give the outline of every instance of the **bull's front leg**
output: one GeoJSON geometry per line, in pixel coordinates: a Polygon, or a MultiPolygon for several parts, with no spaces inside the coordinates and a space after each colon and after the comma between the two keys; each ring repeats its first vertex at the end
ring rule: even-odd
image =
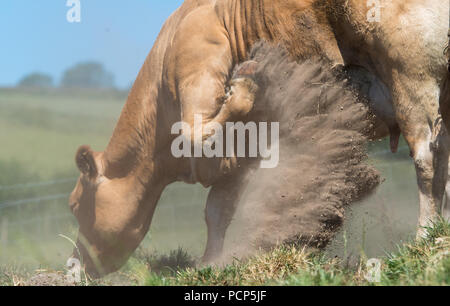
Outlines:
{"type": "Polygon", "coordinates": [[[222,106],[219,113],[216,117],[212,122],[217,122],[222,125],[228,121],[239,119],[245,117],[252,109],[254,105],[255,97],[258,89],[257,85],[252,78],[243,76],[239,76],[241,77],[233,78],[230,82],[230,90],[226,95],[222,106]]]}
{"type": "MultiPolygon", "coordinates": [[[[181,91],[182,116],[183,122],[187,124],[188,129],[183,129],[183,133],[184,137],[189,138],[195,155],[190,159],[191,169],[191,176],[189,180],[190,184],[199,182],[209,186],[215,178],[210,176],[210,171],[203,171],[205,167],[209,164],[207,160],[198,159],[203,156],[196,156],[195,152],[200,148],[204,147],[210,141],[217,141],[213,137],[219,128],[224,132],[227,122],[234,122],[243,119],[253,108],[255,99],[258,89],[257,85],[247,70],[238,70],[229,81],[224,77],[218,78],[212,69],[213,73],[209,74],[203,73],[198,76],[193,75],[189,81],[181,91]]],[[[236,162],[235,157],[230,160],[224,160],[220,168],[224,173],[229,171],[236,162]]]]}
{"type": "Polygon", "coordinates": [[[210,264],[221,257],[223,250],[226,232],[232,220],[239,202],[240,197],[248,182],[248,177],[245,172],[241,172],[234,175],[225,177],[213,185],[209,193],[206,205],[205,216],[208,231],[207,238],[207,243],[202,261],[205,264],[210,264]]]}
{"type": "Polygon", "coordinates": [[[208,125],[212,126],[216,125],[224,127],[227,122],[231,122],[242,119],[252,110],[258,88],[258,86],[248,72],[238,70],[229,82],[224,78],[218,78],[211,74],[203,74],[186,86],[182,92],[181,101],[183,111],[182,116],[185,123],[194,128],[196,117],[201,117],[201,125],[196,125],[203,130],[194,131],[187,136],[192,138],[193,143],[205,140],[211,136],[210,129],[203,128],[208,125]],[[193,137],[196,135],[201,135],[201,137],[193,137]],[[229,91],[225,91],[226,87],[228,87],[229,91]]]}

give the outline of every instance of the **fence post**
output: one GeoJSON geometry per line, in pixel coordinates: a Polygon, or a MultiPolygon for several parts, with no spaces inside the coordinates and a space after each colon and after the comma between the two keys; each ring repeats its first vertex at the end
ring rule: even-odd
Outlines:
{"type": "Polygon", "coordinates": [[[0,229],[0,241],[2,245],[6,245],[8,242],[8,218],[3,216],[0,229]]]}
{"type": "Polygon", "coordinates": [[[45,238],[50,232],[50,222],[51,224],[50,216],[47,212],[44,217],[44,228],[42,236],[45,235],[45,238]]]}

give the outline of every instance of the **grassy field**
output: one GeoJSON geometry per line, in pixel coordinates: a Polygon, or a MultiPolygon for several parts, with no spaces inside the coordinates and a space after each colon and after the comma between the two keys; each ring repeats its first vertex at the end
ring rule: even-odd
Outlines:
{"type": "MultiPolygon", "coordinates": [[[[374,194],[367,199],[348,208],[346,224],[323,255],[309,254],[293,249],[281,249],[243,263],[237,263],[224,269],[183,269],[192,264],[202,253],[206,238],[206,228],[203,217],[207,190],[199,186],[176,184],[169,186],[162,196],[151,229],[140,250],[122,271],[112,276],[110,281],[137,284],[199,284],[203,283],[256,284],[264,283],[289,285],[315,283],[362,284],[352,268],[360,266],[361,258],[383,257],[388,251],[403,257],[411,249],[407,246],[397,247],[411,240],[414,234],[418,208],[417,191],[413,167],[406,150],[393,157],[385,151],[388,147],[385,142],[371,144],[371,161],[382,173],[386,180],[374,194]],[[275,268],[276,274],[256,277],[245,276],[260,270],[262,262],[285,262],[287,266],[275,268]],[[155,273],[155,266],[169,266],[176,270],[179,265],[183,268],[179,274],[162,276],[155,273]],[[169,253],[180,248],[186,252],[169,253]],[[341,258],[340,262],[334,259],[335,255],[341,258]],[[148,269],[150,262],[153,270],[148,269]]],[[[78,175],[74,162],[74,154],[79,145],[89,144],[96,150],[103,150],[108,141],[127,95],[121,92],[33,91],[0,88],[0,284],[11,284],[38,269],[62,270],[72,247],[69,242],[58,235],[63,234],[72,238],[76,237],[76,221],[68,212],[67,199],[78,175]]],[[[240,220],[238,214],[231,226],[226,244],[230,244],[239,237],[240,220]]],[[[411,273],[405,268],[397,268],[399,280],[395,282],[386,269],[386,280],[392,280],[392,284],[406,283],[405,277],[411,273]]],[[[447,241],[448,227],[435,233],[447,241]]],[[[391,258],[384,258],[384,267],[395,268],[391,258]]],[[[427,242],[433,248],[438,246],[435,240],[427,242]]],[[[425,284],[423,280],[416,284],[425,284]]]]}
{"type": "MultiPolygon", "coordinates": [[[[361,256],[357,265],[349,266],[339,258],[329,259],[322,254],[308,252],[307,250],[294,247],[280,247],[270,252],[262,253],[246,260],[236,261],[224,267],[215,267],[195,268],[196,260],[182,250],[172,252],[168,255],[159,256],[146,252],[138,251],[122,271],[99,281],[91,281],[83,274],[81,286],[130,285],[151,286],[309,286],[450,286],[450,224],[441,221],[436,223],[434,227],[428,229],[428,238],[399,246],[396,251],[388,254],[378,259],[379,265],[375,271],[369,264],[366,257],[361,256]]],[[[26,285],[31,275],[25,271],[17,269],[2,267],[0,271],[0,285],[26,285]]],[[[45,281],[42,285],[49,285],[45,281]]]]}

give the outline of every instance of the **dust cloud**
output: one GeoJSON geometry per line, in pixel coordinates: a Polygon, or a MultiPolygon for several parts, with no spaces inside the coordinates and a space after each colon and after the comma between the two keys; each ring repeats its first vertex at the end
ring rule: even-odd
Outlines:
{"type": "Polygon", "coordinates": [[[260,249],[266,250],[281,243],[292,243],[320,249],[324,248],[343,224],[345,208],[352,203],[370,194],[381,181],[379,173],[367,163],[367,143],[371,125],[372,116],[366,106],[358,101],[356,94],[351,91],[344,78],[331,71],[325,63],[309,61],[298,63],[292,61],[283,49],[260,43],[251,52],[251,60],[258,62],[254,77],[260,89],[253,113],[255,121],[280,122],[280,161],[277,168],[252,170],[249,174],[249,183],[243,192],[236,217],[232,225],[239,229],[233,236],[231,245],[225,247],[225,258],[247,256],[260,249]]]}

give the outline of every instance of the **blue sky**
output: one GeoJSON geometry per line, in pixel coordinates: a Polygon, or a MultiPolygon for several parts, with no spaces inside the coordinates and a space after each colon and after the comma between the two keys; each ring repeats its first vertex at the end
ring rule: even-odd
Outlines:
{"type": "Polygon", "coordinates": [[[69,23],[66,18],[67,12],[70,8],[66,6],[66,0],[0,0],[0,86],[13,86],[25,75],[32,72],[41,72],[51,75],[58,83],[64,70],[78,62],[92,60],[102,62],[108,70],[114,73],[117,86],[126,87],[132,83],[151,48],[164,22],[173,11],[182,4],[183,0],[80,0],[81,6],[81,23],[69,23]]]}

